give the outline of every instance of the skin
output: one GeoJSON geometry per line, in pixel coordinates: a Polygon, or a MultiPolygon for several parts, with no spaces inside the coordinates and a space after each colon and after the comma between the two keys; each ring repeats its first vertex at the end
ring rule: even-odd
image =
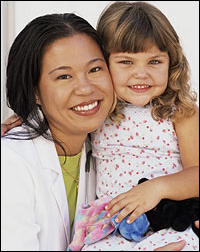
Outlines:
{"type": "Polygon", "coordinates": [[[199,227],[199,221],[195,221],[195,225],[198,229],[199,227]]]}
{"type": "Polygon", "coordinates": [[[109,60],[110,71],[113,79],[114,88],[117,96],[130,103],[137,106],[143,106],[149,102],[152,97],[157,96],[163,93],[167,86],[169,65],[169,57],[167,52],[161,52],[156,46],[152,46],[148,52],[142,53],[115,53],[110,55],[109,60]]]}
{"type": "Polygon", "coordinates": [[[181,251],[184,247],[186,244],[187,243],[183,240],[182,240],[178,242],[173,242],[165,246],[155,249],[154,251],[181,251]]]}
{"type": "MultiPolygon", "coordinates": [[[[84,34],[78,34],[71,37],[59,39],[49,46],[43,58],[43,64],[41,77],[38,91],[36,93],[37,104],[40,105],[48,121],[52,133],[56,139],[62,140],[67,155],[75,155],[81,151],[83,144],[88,133],[93,131],[102,125],[109,112],[113,102],[113,88],[111,78],[105,61],[102,53],[97,44],[88,36],[84,34]]],[[[64,155],[63,149],[56,145],[58,155],[64,155]]]]}
{"type": "Polygon", "coordinates": [[[22,121],[20,117],[19,117],[15,114],[12,115],[4,121],[1,125],[1,137],[9,130],[22,124],[22,121]]]}
{"type": "MultiPolygon", "coordinates": [[[[90,88],[91,88],[87,81],[85,82],[80,81],[80,76],[89,76],[88,64],[86,63],[90,61],[90,58],[99,57],[99,54],[92,57],[88,57],[88,61],[87,62],[83,56],[80,62],[79,68],[83,70],[79,72],[77,67],[75,63],[73,65],[74,59],[79,59],[79,57],[84,52],[80,52],[75,56],[77,57],[73,56],[76,51],[71,49],[67,52],[73,52],[72,61],[67,62],[68,57],[62,62],[62,61],[54,65],[54,63],[57,57],[56,52],[51,51],[52,48],[56,50],[56,49],[61,49],[60,53],[64,56],[64,51],[61,50],[67,47],[68,41],[70,40],[74,42],[73,38],[62,39],[56,42],[55,47],[52,45],[47,51],[44,57],[43,62],[43,69],[39,92],[37,92],[36,97],[38,100],[38,104],[41,104],[45,110],[45,105],[49,104],[50,108],[45,112],[50,121],[55,115],[56,119],[55,125],[53,122],[50,125],[52,132],[57,136],[62,137],[64,124],[62,117],[63,115],[65,119],[65,113],[69,114],[70,118],[69,122],[73,127],[70,132],[75,133],[75,138],[73,139],[78,139],[78,134],[83,135],[81,138],[83,140],[87,133],[80,134],[80,131],[76,132],[77,130],[77,123],[81,122],[85,129],[92,130],[90,126],[98,128],[102,125],[97,126],[98,122],[97,121],[96,114],[92,115],[87,115],[88,112],[82,112],[78,113],[71,111],[71,107],[77,106],[81,103],[90,101],[93,96],[96,92],[102,95],[101,97],[94,97],[97,98],[101,98],[105,99],[101,103],[104,108],[104,101],[105,105],[109,106],[106,96],[110,94],[106,92],[108,88],[112,94],[112,87],[110,87],[110,78],[104,77],[105,79],[100,83],[95,81],[95,92],[91,92],[90,88]],[[48,73],[60,66],[61,62],[65,66],[71,66],[72,69],[67,68],[62,69],[52,72],[52,74],[48,74],[48,73]],[[72,87],[67,81],[75,83],[75,87],[80,82],[80,86],[76,88],[71,88],[71,94],[67,87],[72,87]],[[62,110],[57,116],[58,110],[54,110],[53,106],[61,106],[62,110]],[[48,89],[48,92],[51,96],[52,100],[46,98],[48,89]],[[65,91],[67,99],[63,101],[63,95],[65,91]],[[88,123],[87,118],[94,124],[85,123],[84,118],[88,123]],[[108,87],[104,87],[104,82],[102,82],[106,80],[108,87]],[[58,123],[61,119],[62,121],[61,125],[59,128],[58,123]],[[56,80],[58,72],[58,76],[63,76],[56,80]],[[63,45],[64,39],[67,43],[63,45]],[[67,103],[66,108],[62,107],[67,103]],[[55,95],[58,99],[53,99],[55,95]],[[51,102],[55,103],[52,107],[51,102]],[[72,95],[71,99],[69,94],[72,95]],[[48,59],[50,60],[48,64],[48,59]],[[45,88],[47,85],[47,90],[45,88]],[[55,75],[55,78],[52,76],[55,75]]],[[[185,241],[183,240],[178,242],[174,242],[162,247],[156,249],[153,251],[178,251],[182,250],[185,245],[185,241]]],[[[5,124],[13,123],[16,119],[16,114],[7,119],[1,127],[1,136],[7,131],[12,128],[21,124],[21,119],[17,117],[18,121],[10,126],[5,124]]],[[[74,145],[70,147],[74,154],[78,153],[80,149],[80,145],[78,149],[74,145]]],[[[104,71],[105,76],[107,76],[107,67],[104,66],[104,71]]],[[[106,112],[102,108],[103,112],[101,111],[103,117],[105,116],[104,112],[106,112]]],[[[62,154],[62,152],[57,146],[57,151],[62,154]]],[[[89,39],[84,36],[85,43],[89,39]]],[[[196,226],[199,227],[199,222],[195,222],[196,226]]],[[[77,45],[77,50],[80,50],[81,47],[77,45]]],[[[153,187],[148,189],[149,191],[154,189],[154,185],[153,187]]],[[[66,139],[68,146],[70,140],[66,139]]],[[[110,60],[110,64],[112,64],[111,60],[112,56],[111,54],[110,60]]],[[[115,73],[111,70],[113,77],[115,73]]],[[[105,64],[100,60],[101,61],[98,63],[105,64]]],[[[111,208],[112,204],[107,206],[111,208]]],[[[99,112],[98,114],[98,120],[99,118],[99,112]]],[[[82,40],[78,42],[83,42],[82,40]]],[[[112,211],[109,212],[112,214],[112,211]]],[[[90,82],[94,83],[93,81],[90,82]]]]}
{"type": "MultiPolygon", "coordinates": [[[[165,176],[155,178],[147,181],[118,196],[109,202],[105,209],[109,210],[108,217],[111,217],[122,209],[116,219],[116,222],[120,222],[130,213],[127,223],[132,223],[139,215],[155,207],[163,198],[167,198],[175,200],[181,200],[192,197],[199,197],[199,111],[196,106],[196,113],[191,117],[175,123],[174,125],[178,138],[181,158],[184,168],[181,172],[165,176]]],[[[138,53],[119,53],[111,54],[109,60],[110,69],[116,94],[121,98],[134,105],[139,106],[143,106],[149,103],[150,99],[163,93],[167,86],[169,65],[169,55],[165,52],[161,52],[155,45],[146,52],[138,53]]]]}

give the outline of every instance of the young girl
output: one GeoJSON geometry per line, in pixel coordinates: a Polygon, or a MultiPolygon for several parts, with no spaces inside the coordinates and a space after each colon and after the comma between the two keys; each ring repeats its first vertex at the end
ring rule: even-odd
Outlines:
{"type": "MultiPolygon", "coordinates": [[[[164,198],[179,200],[198,196],[199,186],[199,143],[198,108],[195,103],[197,97],[190,91],[189,80],[189,68],[187,60],[183,53],[178,36],[166,17],[155,7],[144,2],[128,2],[124,1],[114,3],[103,12],[98,23],[98,30],[103,40],[105,48],[109,56],[109,65],[118,101],[116,108],[110,119],[92,135],[93,153],[96,159],[97,171],[97,184],[96,193],[99,198],[110,196],[114,198],[108,205],[109,215],[112,216],[122,209],[117,218],[118,223],[129,214],[128,223],[133,222],[139,215],[153,208],[164,198]],[[148,178],[148,181],[138,185],[138,180],[144,177],[148,178]]],[[[90,246],[85,246],[83,250],[130,250],[134,251],[141,250],[153,250],[157,245],[161,246],[170,241],[176,241],[180,239],[185,239],[187,244],[183,250],[198,250],[198,239],[190,228],[183,232],[175,232],[172,228],[153,233],[149,231],[140,243],[126,241],[120,235],[111,236],[90,246]]]]}

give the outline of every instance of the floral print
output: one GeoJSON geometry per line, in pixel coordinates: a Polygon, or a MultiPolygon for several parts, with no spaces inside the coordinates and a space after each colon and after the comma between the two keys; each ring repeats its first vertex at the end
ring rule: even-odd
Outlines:
{"type": "MultiPolygon", "coordinates": [[[[180,156],[177,136],[172,123],[170,120],[162,120],[156,121],[151,117],[151,106],[141,107],[137,107],[130,104],[125,107],[123,112],[125,119],[121,121],[119,125],[109,119],[108,118],[104,125],[92,134],[92,145],[93,155],[96,159],[97,179],[97,184],[96,193],[98,198],[105,197],[114,197],[122,193],[127,191],[138,184],[138,180],[145,177],[149,179],[174,173],[181,171],[183,168],[180,156]]],[[[102,240],[94,244],[85,246],[82,250],[89,251],[152,251],[156,248],[167,244],[170,242],[185,239],[186,245],[183,250],[188,251],[199,251],[199,240],[190,227],[183,232],[179,232],[175,231],[171,228],[152,233],[150,230],[140,242],[129,241],[120,236],[120,234],[110,235],[102,240]]]]}

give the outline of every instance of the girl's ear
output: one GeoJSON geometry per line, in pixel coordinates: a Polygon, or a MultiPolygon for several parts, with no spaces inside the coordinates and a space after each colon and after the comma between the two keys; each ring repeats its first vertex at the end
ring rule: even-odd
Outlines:
{"type": "Polygon", "coordinates": [[[39,95],[38,90],[36,90],[35,93],[36,104],[39,105],[41,105],[41,103],[39,95]]]}

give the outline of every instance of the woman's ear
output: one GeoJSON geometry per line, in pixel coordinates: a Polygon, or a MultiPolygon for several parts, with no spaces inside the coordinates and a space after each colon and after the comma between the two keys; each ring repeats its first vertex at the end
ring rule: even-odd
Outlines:
{"type": "Polygon", "coordinates": [[[39,105],[41,105],[41,103],[38,91],[36,89],[35,94],[36,104],[39,105]]]}
{"type": "Polygon", "coordinates": [[[113,103],[109,112],[109,115],[113,112],[117,104],[117,95],[114,93],[113,103]]]}

